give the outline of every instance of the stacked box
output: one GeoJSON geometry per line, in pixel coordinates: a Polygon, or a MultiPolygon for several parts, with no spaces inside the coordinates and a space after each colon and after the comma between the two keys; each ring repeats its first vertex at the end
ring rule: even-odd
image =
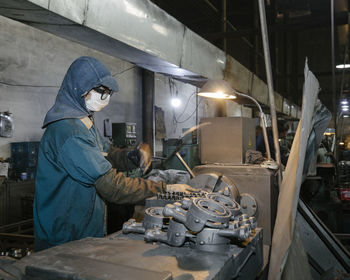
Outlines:
{"type": "Polygon", "coordinates": [[[11,162],[12,176],[16,178],[20,178],[20,174],[24,172],[27,173],[27,179],[32,180],[35,178],[37,162],[38,152],[40,142],[12,142],[11,145],[11,162]]]}

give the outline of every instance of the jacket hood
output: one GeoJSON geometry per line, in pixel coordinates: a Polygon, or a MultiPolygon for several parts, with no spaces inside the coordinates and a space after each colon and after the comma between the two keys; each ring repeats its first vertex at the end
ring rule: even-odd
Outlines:
{"type": "Polygon", "coordinates": [[[84,94],[91,90],[91,89],[102,85],[111,89],[116,92],[118,89],[118,85],[115,79],[112,77],[110,72],[104,64],[98,60],[92,57],[82,56],[74,61],[70,66],[66,73],[61,86],[57,95],[55,103],[47,113],[44,120],[43,127],[44,128],[49,124],[58,120],[70,118],[82,118],[91,114],[85,104],[84,94]]]}

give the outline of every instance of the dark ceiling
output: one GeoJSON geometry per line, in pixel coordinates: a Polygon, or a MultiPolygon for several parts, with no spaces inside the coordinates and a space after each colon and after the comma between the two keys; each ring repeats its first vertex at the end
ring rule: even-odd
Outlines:
{"type": "MultiPolygon", "coordinates": [[[[271,0],[265,2],[268,27],[273,76],[275,90],[292,101],[300,105],[303,85],[303,70],[306,56],[308,57],[309,67],[319,80],[321,88],[320,98],[331,110],[332,88],[331,24],[331,0],[271,0]]],[[[265,67],[262,46],[258,5],[258,0],[150,0],[198,34],[229,54],[265,81],[265,67]],[[224,18],[226,4],[226,26],[224,18]]],[[[345,50],[348,43],[348,0],[335,0],[335,12],[334,16],[335,28],[335,64],[343,63],[345,50]]],[[[340,94],[342,76],[342,71],[336,71],[336,94],[340,94]]],[[[348,74],[345,72],[343,88],[347,89],[348,74]]]]}

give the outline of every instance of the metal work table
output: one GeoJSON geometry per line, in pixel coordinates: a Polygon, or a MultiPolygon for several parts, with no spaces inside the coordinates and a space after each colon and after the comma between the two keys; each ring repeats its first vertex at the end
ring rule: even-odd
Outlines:
{"type": "Polygon", "coordinates": [[[98,279],[175,279],[179,280],[194,279],[255,279],[263,267],[263,240],[262,229],[258,228],[252,234],[248,241],[239,246],[232,245],[227,252],[217,253],[211,253],[192,249],[188,247],[171,247],[165,244],[153,243],[144,243],[142,235],[134,234],[123,235],[120,231],[105,238],[89,238],[72,242],[45,250],[24,258],[15,264],[26,275],[26,279],[79,279],[83,280],[98,279]]]}

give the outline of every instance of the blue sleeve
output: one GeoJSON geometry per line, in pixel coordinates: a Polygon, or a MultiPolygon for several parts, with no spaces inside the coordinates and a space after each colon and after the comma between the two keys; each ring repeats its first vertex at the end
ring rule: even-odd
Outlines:
{"type": "Polygon", "coordinates": [[[112,144],[103,137],[101,135],[97,129],[97,133],[103,148],[104,153],[105,152],[108,152],[109,149],[111,145],[112,144]]]}
{"type": "Polygon", "coordinates": [[[58,156],[58,159],[62,166],[66,171],[74,180],[78,181],[82,184],[88,186],[92,186],[98,178],[108,172],[112,167],[110,163],[105,159],[100,150],[98,146],[92,141],[83,137],[77,136],[72,136],[65,142],[58,156]]]}

